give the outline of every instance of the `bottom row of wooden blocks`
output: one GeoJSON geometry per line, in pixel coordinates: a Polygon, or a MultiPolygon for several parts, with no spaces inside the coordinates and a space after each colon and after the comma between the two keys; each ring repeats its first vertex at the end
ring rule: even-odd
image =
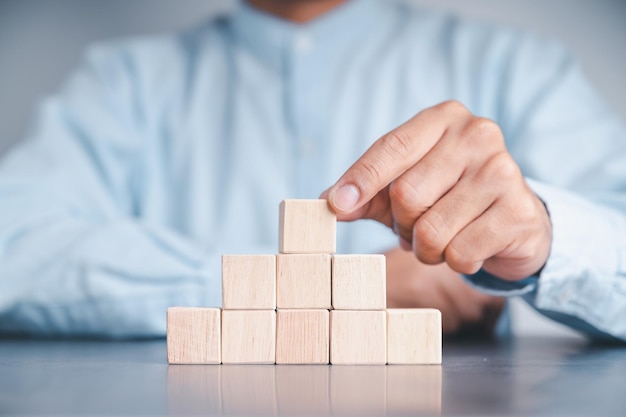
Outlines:
{"type": "Polygon", "coordinates": [[[441,313],[436,309],[389,309],[382,311],[309,310],[223,310],[216,308],[197,308],[175,307],[167,310],[167,341],[168,363],[173,364],[234,364],[239,363],[266,364],[441,364],[441,313]]]}

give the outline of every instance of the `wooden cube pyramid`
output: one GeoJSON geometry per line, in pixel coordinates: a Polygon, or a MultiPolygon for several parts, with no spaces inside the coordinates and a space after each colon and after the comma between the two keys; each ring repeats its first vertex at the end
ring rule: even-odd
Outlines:
{"type": "Polygon", "coordinates": [[[285,200],[280,204],[279,255],[222,255],[222,287],[223,309],[168,308],[167,332],[168,362],[172,364],[211,363],[248,364],[441,364],[441,315],[436,309],[386,309],[386,268],[384,255],[334,255],[336,244],[336,216],[326,200],[285,200]]]}

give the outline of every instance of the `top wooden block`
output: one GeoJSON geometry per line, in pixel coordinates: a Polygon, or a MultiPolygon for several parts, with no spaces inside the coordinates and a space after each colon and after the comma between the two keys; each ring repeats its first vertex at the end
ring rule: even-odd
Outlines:
{"type": "Polygon", "coordinates": [[[327,200],[283,200],[280,205],[279,234],[279,253],[334,253],[336,249],[336,215],[330,207],[327,200]]]}

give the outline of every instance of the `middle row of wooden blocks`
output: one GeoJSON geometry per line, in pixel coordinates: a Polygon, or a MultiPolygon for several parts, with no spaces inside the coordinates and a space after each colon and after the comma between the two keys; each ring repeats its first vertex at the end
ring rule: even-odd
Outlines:
{"type": "Polygon", "coordinates": [[[341,255],[319,254],[280,254],[278,255],[223,255],[222,260],[222,306],[226,310],[321,309],[350,310],[384,310],[386,306],[386,271],[384,255],[341,255]]]}

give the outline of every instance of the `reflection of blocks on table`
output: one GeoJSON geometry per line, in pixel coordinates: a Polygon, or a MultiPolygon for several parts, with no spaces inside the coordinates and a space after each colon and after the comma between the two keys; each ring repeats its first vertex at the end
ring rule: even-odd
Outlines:
{"type": "MultiPolygon", "coordinates": [[[[223,408],[221,412],[214,415],[233,416],[277,416],[276,367],[263,365],[223,365],[221,369],[221,387],[223,408]]],[[[210,415],[205,413],[200,415],[210,415]]]]}
{"type": "Polygon", "coordinates": [[[327,415],[344,416],[389,415],[423,415],[436,416],[441,415],[442,385],[442,366],[328,366],[322,365],[298,366],[234,365],[216,366],[192,365],[188,366],[170,366],[167,371],[167,406],[170,415],[275,415],[302,416],[327,415]]]}
{"type": "Polygon", "coordinates": [[[336,216],[326,200],[284,200],[280,205],[279,232],[279,253],[334,253],[336,249],[336,216]]]}
{"type": "Polygon", "coordinates": [[[277,307],[289,309],[305,308],[312,309],[331,309],[331,256],[327,254],[278,254],[277,259],[277,307]]]}
{"type": "Polygon", "coordinates": [[[168,415],[176,416],[221,415],[222,411],[221,371],[223,367],[219,366],[189,365],[187,366],[170,366],[167,370],[167,401],[168,415]]]}
{"type": "Polygon", "coordinates": [[[168,362],[172,364],[219,364],[221,360],[221,309],[215,308],[172,307],[167,309],[167,350],[168,362]]]}
{"type": "Polygon", "coordinates": [[[387,327],[388,337],[387,360],[389,364],[440,364],[442,348],[441,315],[440,311],[435,309],[387,309],[387,327]]]}
{"type": "Polygon", "coordinates": [[[387,388],[386,392],[387,404],[387,415],[426,415],[437,416],[441,415],[442,401],[442,366],[386,366],[387,376],[387,388]]]}
{"type": "Polygon", "coordinates": [[[329,310],[278,310],[277,316],[276,364],[328,364],[329,360],[329,310]]]}
{"type": "Polygon", "coordinates": [[[391,415],[386,413],[387,403],[387,396],[386,367],[363,365],[359,366],[332,366],[330,370],[330,385],[331,415],[336,416],[380,416],[391,415]]]}
{"type": "Polygon", "coordinates": [[[311,365],[313,366],[280,366],[276,367],[276,391],[278,407],[278,415],[285,416],[307,416],[330,415],[330,371],[331,367],[327,366],[311,365]]]}
{"type": "Polygon", "coordinates": [[[224,309],[276,309],[276,255],[222,255],[222,303],[224,309]]]}
{"type": "Polygon", "coordinates": [[[340,310],[383,310],[386,306],[386,264],[384,255],[334,255],[332,261],[332,301],[333,309],[340,310]]]}
{"type": "Polygon", "coordinates": [[[272,310],[223,310],[222,315],[222,363],[227,364],[247,363],[252,364],[275,364],[276,318],[276,312],[272,310]]]}
{"type": "Polygon", "coordinates": [[[348,311],[332,310],[330,314],[330,364],[386,364],[386,311],[348,311]]]}

